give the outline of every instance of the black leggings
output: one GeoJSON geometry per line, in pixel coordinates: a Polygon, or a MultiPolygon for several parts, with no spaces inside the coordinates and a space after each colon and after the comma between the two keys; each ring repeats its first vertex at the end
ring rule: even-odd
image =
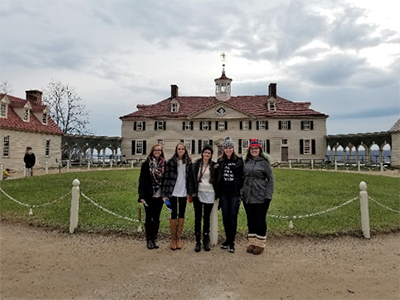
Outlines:
{"type": "Polygon", "coordinates": [[[177,219],[177,217],[181,218],[185,218],[185,213],[187,201],[187,197],[177,197],[173,196],[170,198],[171,208],[172,210],[171,215],[171,219],[177,219]],[[179,211],[178,208],[178,202],[179,204],[179,211]]]}
{"type": "Polygon", "coordinates": [[[146,211],[145,222],[148,224],[161,221],[160,220],[160,216],[162,208],[164,203],[161,197],[157,197],[159,198],[152,198],[147,200],[147,202],[148,206],[145,206],[145,213],[146,211]]]}
{"type": "Polygon", "coordinates": [[[267,229],[267,225],[266,218],[270,203],[271,200],[266,200],[266,202],[259,204],[250,204],[244,203],[244,207],[246,212],[247,217],[248,233],[251,234],[255,234],[259,236],[266,236],[267,229]]]}
{"type": "Polygon", "coordinates": [[[210,217],[212,209],[213,209],[214,203],[204,203],[200,202],[198,198],[194,197],[193,201],[194,205],[195,215],[195,233],[200,235],[201,231],[201,224],[203,212],[203,208],[204,208],[203,225],[203,233],[207,233],[207,235],[210,231],[210,217]]]}

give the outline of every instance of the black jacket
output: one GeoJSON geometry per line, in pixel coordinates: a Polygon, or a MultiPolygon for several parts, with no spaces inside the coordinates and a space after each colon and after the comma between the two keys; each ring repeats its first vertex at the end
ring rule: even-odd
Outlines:
{"type": "Polygon", "coordinates": [[[139,197],[138,202],[140,202],[140,199],[145,199],[146,203],[147,202],[152,198],[154,194],[152,182],[152,178],[150,173],[149,164],[148,160],[146,159],[142,164],[139,178],[138,193],[139,197]]]}
{"type": "Polygon", "coordinates": [[[24,157],[24,161],[26,169],[27,168],[32,168],[35,164],[36,160],[35,155],[33,152],[32,154],[26,153],[24,157]]]}
{"type": "MultiPolygon", "coordinates": [[[[241,157],[237,157],[236,161],[236,165],[232,170],[234,177],[234,193],[236,196],[240,196],[241,190],[243,186],[244,178],[243,173],[243,169],[244,165],[243,160],[241,157]]],[[[217,163],[216,176],[215,181],[216,181],[214,189],[215,189],[217,199],[218,198],[220,198],[221,194],[223,191],[220,189],[223,178],[223,176],[224,166],[226,161],[220,158],[217,163]]]]}

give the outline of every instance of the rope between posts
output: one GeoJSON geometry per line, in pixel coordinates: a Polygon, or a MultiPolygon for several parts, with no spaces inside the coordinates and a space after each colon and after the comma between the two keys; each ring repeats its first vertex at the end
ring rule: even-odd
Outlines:
{"type": "Polygon", "coordinates": [[[53,204],[71,194],[71,191],[70,191],[66,194],[65,195],[60,197],[60,198],[54,200],[47,203],[35,205],[27,204],[19,201],[15,199],[8,194],[2,189],[0,187],[0,191],[10,199],[15,202],[23,206],[29,207],[32,208],[37,208],[47,206],[53,204]]]}
{"type": "Polygon", "coordinates": [[[273,218],[288,219],[292,220],[293,219],[299,219],[316,216],[319,215],[335,210],[344,206],[360,198],[358,197],[356,197],[343,203],[337,206],[327,209],[323,211],[318,212],[304,215],[296,216],[280,216],[276,215],[268,214],[268,216],[273,218]]]}
{"type": "Polygon", "coordinates": [[[377,201],[371,197],[370,196],[367,198],[371,200],[380,206],[384,208],[393,212],[398,213],[400,214],[400,211],[395,210],[377,201]]]}
{"type": "Polygon", "coordinates": [[[141,223],[141,221],[136,219],[134,219],[119,215],[105,208],[98,204],[88,197],[85,194],[81,193],[82,196],[94,205],[104,211],[114,216],[130,221],[137,222],[141,223]]]}

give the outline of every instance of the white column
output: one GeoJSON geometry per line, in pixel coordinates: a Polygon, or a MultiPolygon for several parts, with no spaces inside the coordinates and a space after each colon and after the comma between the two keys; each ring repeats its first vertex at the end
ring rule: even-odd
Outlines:
{"type": "Polygon", "coordinates": [[[369,213],[368,204],[368,198],[367,187],[366,182],[362,181],[359,186],[360,190],[360,201],[361,217],[362,229],[364,237],[369,239],[370,237],[369,213]]]}
{"type": "Polygon", "coordinates": [[[210,218],[210,245],[214,246],[215,245],[218,243],[218,212],[219,200],[216,200],[213,207],[210,218]]]}
{"type": "Polygon", "coordinates": [[[72,196],[71,199],[70,222],[70,233],[72,234],[77,227],[78,223],[79,202],[80,192],[79,187],[80,183],[78,179],[76,179],[72,182],[73,186],[71,193],[72,196]]]}

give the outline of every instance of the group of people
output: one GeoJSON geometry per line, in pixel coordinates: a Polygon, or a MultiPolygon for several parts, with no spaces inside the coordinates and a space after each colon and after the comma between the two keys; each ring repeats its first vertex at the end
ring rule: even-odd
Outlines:
{"type": "Polygon", "coordinates": [[[195,213],[194,230],[196,241],[194,250],[200,253],[202,244],[205,251],[210,251],[210,216],[216,199],[219,199],[226,239],[220,247],[234,253],[238,214],[241,202],[243,202],[247,218],[248,234],[248,245],[246,251],[257,255],[263,253],[266,243],[267,224],[266,217],[273,194],[274,188],[274,178],[268,154],[263,152],[261,144],[255,139],[251,140],[248,149],[247,154],[242,157],[238,156],[234,149],[234,143],[230,137],[226,137],[223,143],[223,154],[216,162],[212,160],[213,152],[212,146],[206,144],[201,151],[201,157],[193,162],[184,143],[178,143],[173,156],[166,161],[162,145],[158,144],[153,145],[146,160],[142,165],[138,184],[139,201],[145,206],[145,225],[147,249],[160,248],[157,239],[160,221],[160,215],[165,202],[171,213],[169,222],[171,239],[169,247],[173,250],[182,249],[182,242],[181,238],[185,222],[185,213],[188,200],[193,203],[195,213]]]}

